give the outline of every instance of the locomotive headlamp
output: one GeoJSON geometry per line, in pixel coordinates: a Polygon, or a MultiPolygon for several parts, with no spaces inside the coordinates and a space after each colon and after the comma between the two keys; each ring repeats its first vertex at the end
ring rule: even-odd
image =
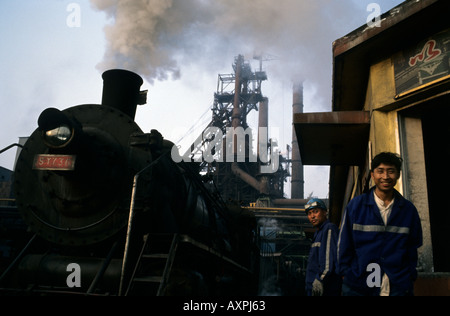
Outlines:
{"type": "Polygon", "coordinates": [[[73,135],[72,130],[70,127],[64,125],[48,131],[45,131],[44,136],[44,142],[51,147],[58,148],[62,147],[69,143],[73,135]]]}
{"type": "Polygon", "coordinates": [[[65,114],[57,109],[50,108],[43,111],[40,116],[38,122],[39,127],[42,132],[42,136],[45,144],[52,148],[62,148],[68,145],[72,141],[74,134],[74,129],[70,120],[65,114]]]}

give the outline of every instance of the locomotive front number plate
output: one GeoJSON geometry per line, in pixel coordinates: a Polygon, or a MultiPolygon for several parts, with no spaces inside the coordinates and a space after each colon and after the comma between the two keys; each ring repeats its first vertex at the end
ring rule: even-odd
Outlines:
{"type": "Polygon", "coordinates": [[[74,170],[75,164],[76,156],[72,155],[52,155],[40,154],[35,156],[33,164],[33,169],[38,170],[51,170],[70,171],[74,170]]]}

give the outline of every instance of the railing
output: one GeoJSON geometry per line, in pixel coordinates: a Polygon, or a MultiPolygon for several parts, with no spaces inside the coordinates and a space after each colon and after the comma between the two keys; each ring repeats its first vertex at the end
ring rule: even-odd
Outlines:
{"type": "MultiPolygon", "coordinates": [[[[15,147],[23,148],[23,145],[16,143],[14,143],[0,150],[0,154],[2,154],[11,149],[15,147]]],[[[1,206],[2,202],[6,202],[5,205],[12,205],[9,203],[15,203],[16,201],[15,199],[7,197],[0,197],[0,204],[1,206]]]]}
{"type": "Polygon", "coordinates": [[[4,153],[5,152],[14,147],[18,147],[23,148],[23,145],[17,143],[13,143],[15,144],[12,144],[6,147],[1,150],[0,149],[0,154],[4,153]]]}
{"type": "Polygon", "coordinates": [[[170,153],[170,151],[167,151],[160,156],[145,167],[137,173],[136,173],[134,177],[132,190],[131,195],[131,201],[130,206],[128,223],[125,244],[120,282],[119,289],[119,296],[122,296],[124,294],[127,287],[127,282],[130,282],[130,280],[126,280],[128,269],[132,269],[129,265],[129,261],[131,236],[132,231],[134,227],[134,221],[136,210],[136,202],[137,192],[140,176],[147,171],[151,171],[153,166],[159,162],[163,157],[170,153]]]}

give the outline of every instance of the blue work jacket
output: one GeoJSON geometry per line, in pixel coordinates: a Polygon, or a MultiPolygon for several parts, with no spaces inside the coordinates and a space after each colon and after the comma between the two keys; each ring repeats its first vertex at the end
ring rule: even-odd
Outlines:
{"type": "Polygon", "coordinates": [[[421,222],[417,210],[413,204],[396,191],[394,204],[386,225],[384,223],[374,197],[374,187],[369,192],[355,198],[348,204],[342,221],[338,243],[338,270],[340,275],[344,277],[344,284],[356,289],[368,290],[369,286],[368,279],[372,274],[374,270],[368,269],[369,265],[376,264],[381,268],[381,275],[386,273],[389,279],[391,287],[405,291],[412,290],[414,280],[418,277],[416,268],[418,259],[417,249],[422,245],[422,231],[421,222]]]}
{"type": "Polygon", "coordinates": [[[337,248],[338,230],[337,226],[332,223],[327,219],[319,228],[315,234],[308,259],[306,278],[306,291],[310,294],[312,290],[312,284],[316,278],[324,284],[324,296],[333,295],[340,295],[341,288],[340,283],[340,279],[336,272],[337,264],[337,248]]]}

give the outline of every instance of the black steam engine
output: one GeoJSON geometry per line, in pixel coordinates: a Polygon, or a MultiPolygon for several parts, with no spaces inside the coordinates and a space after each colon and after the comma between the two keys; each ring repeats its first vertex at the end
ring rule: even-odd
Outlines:
{"type": "Polygon", "coordinates": [[[14,185],[18,210],[29,228],[31,238],[17,257],[1,275],[0,287],[5,293],[54,294],[133,295],[201,295],[254,294],[257,286],[255,272],[259,252],[255,247],[254,218],[237,207],[226,204],[208,181],[202,178],[195,163],[175,163],[171,157],[174,144],[164,139],[159,132],[143,133],[134,120],[137,104],[145,104],[146,92],[141,92],[142,77],[126,70],[111,70],[103,73],[104,87],[101,105],[79,105],[61,111],[52,107],[43,111],[38,120],[38,127],[25,144],[16,165],[14,185]]]}

